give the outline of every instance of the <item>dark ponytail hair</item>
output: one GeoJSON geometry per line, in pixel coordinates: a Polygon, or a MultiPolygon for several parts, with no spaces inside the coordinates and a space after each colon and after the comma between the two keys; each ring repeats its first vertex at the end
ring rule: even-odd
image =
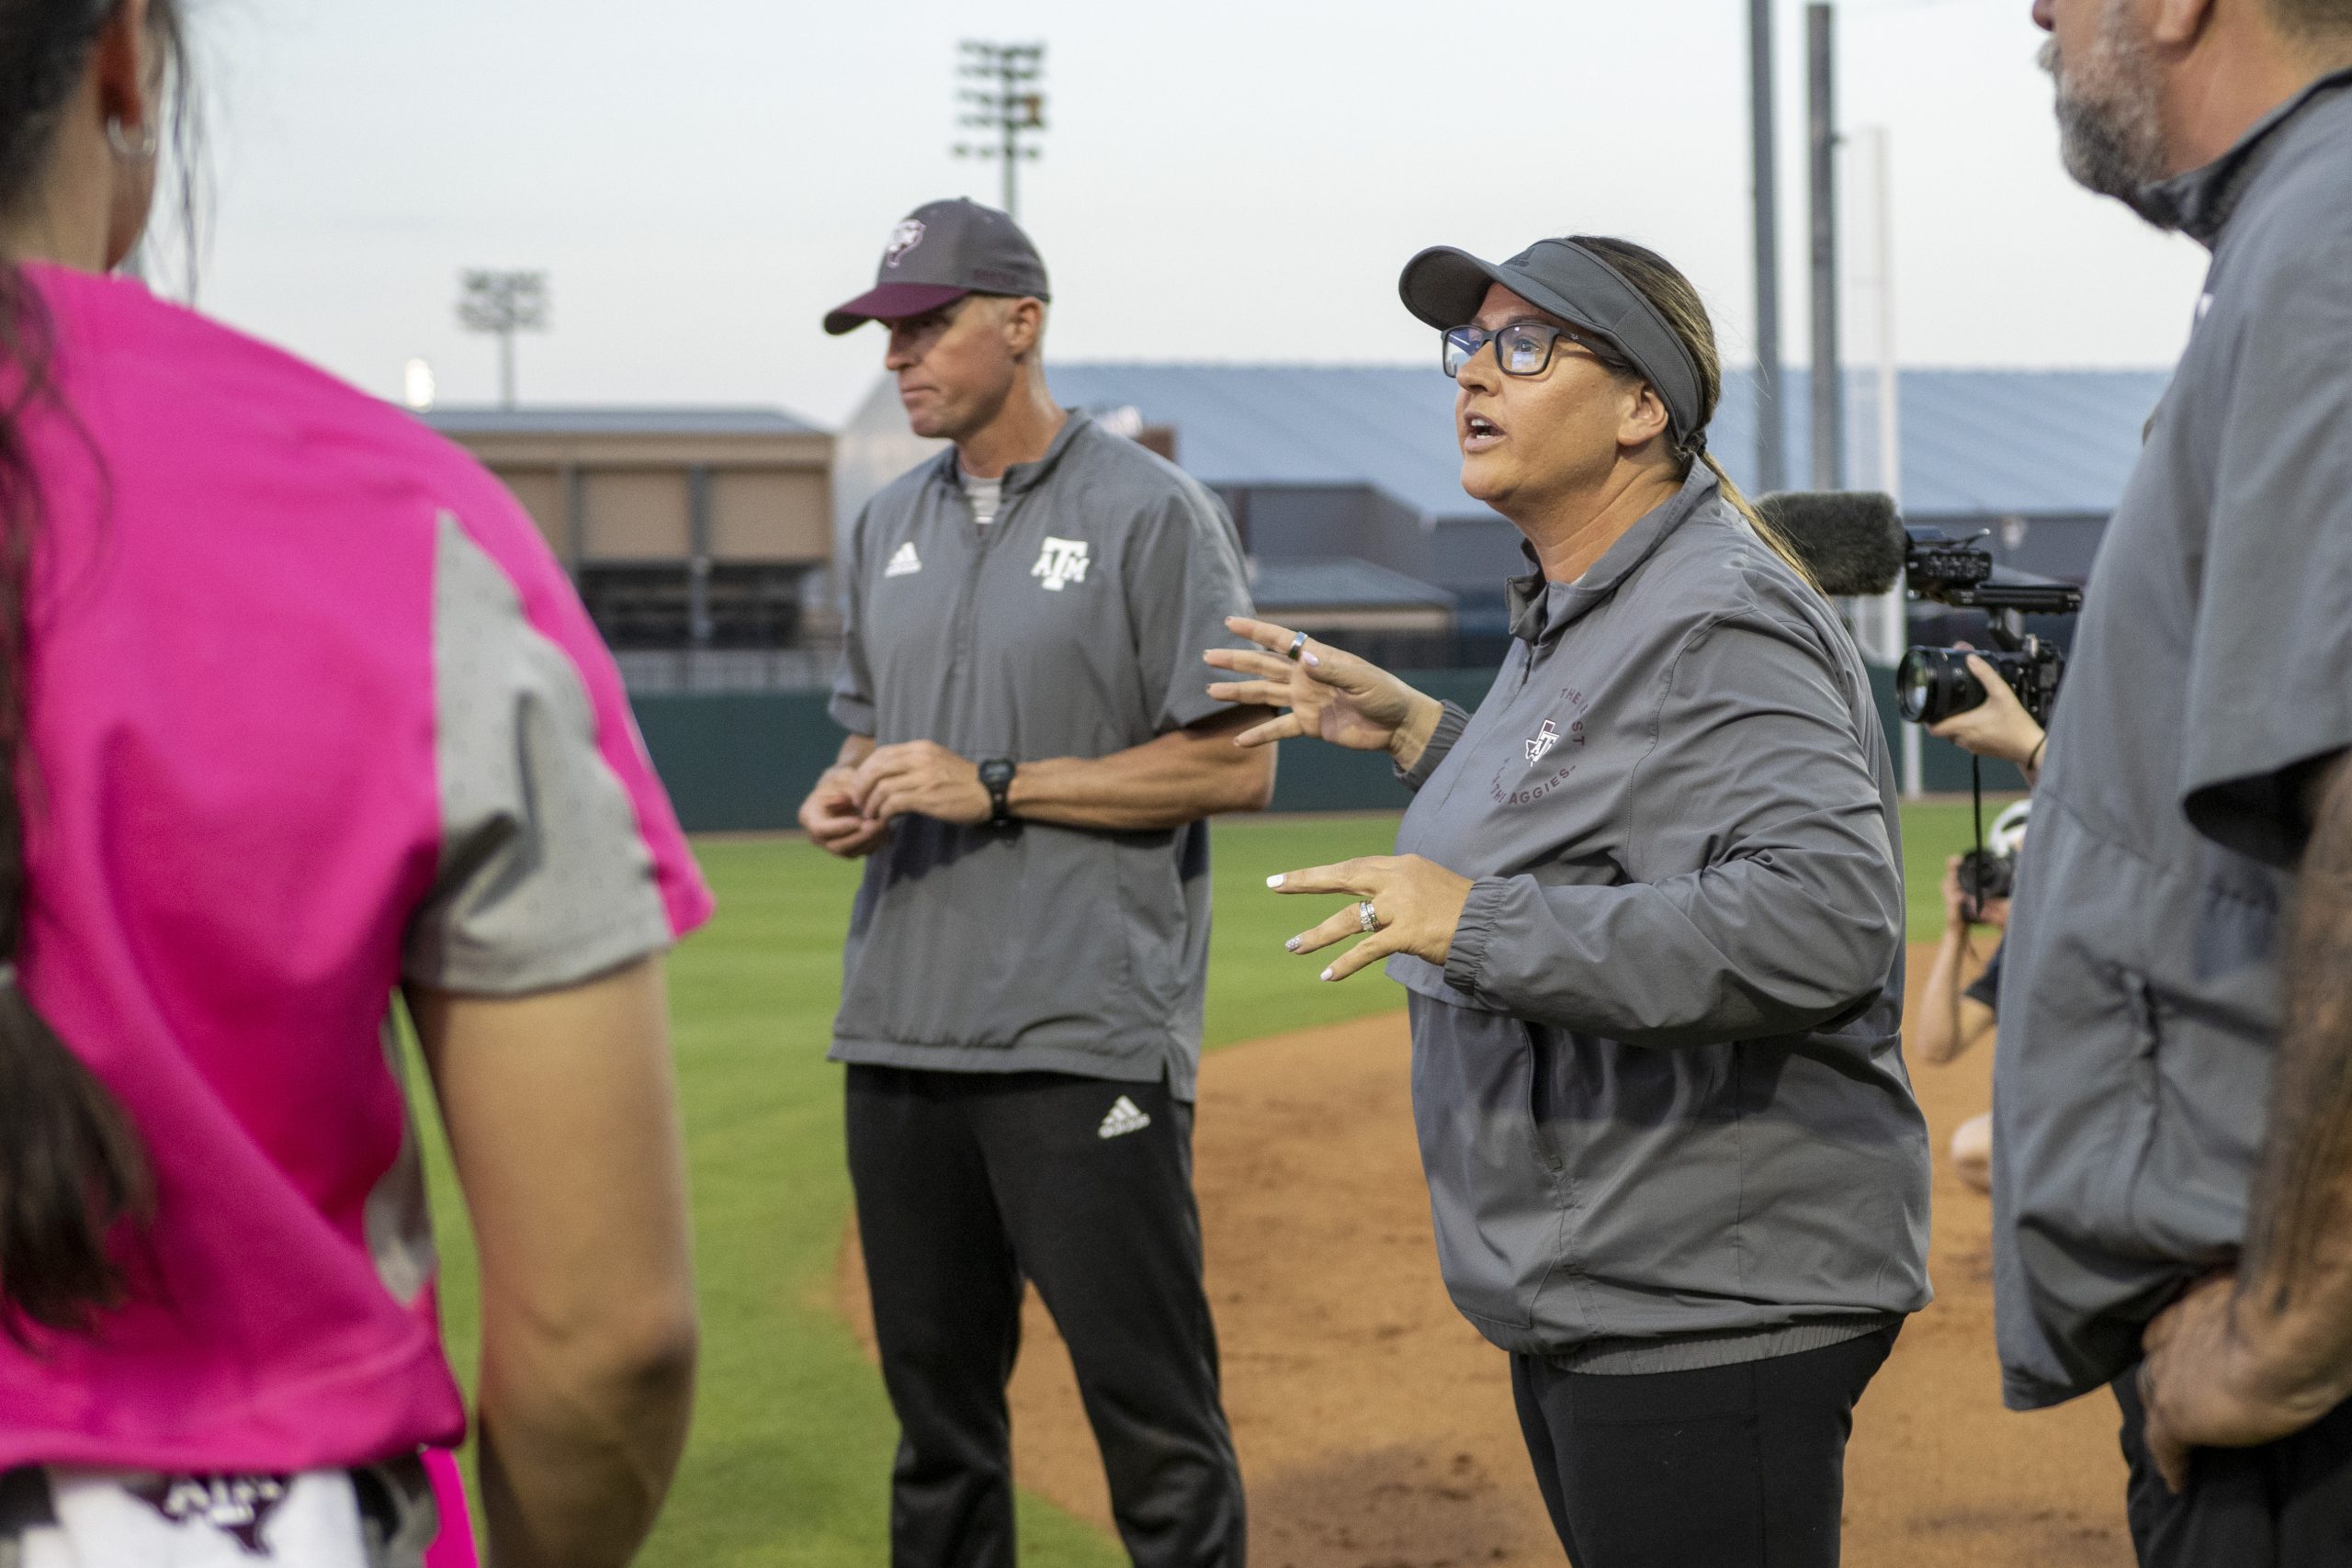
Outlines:
{"type": "Polygon", "coordinates": [[[1577,236],[1573,243],[1600,255],[1658,311],[1689,352],[1700,379],[1701,412],[1698,428],[1681,434],[1677,451],[1683,478],[1696,462],[1704,462],[1716,477],[1724,498],[1744,517],[1757,535],[1806,582],[1818,591],[1818,582],[1784,535],[1754,507],[1703,443],[1703,432],[1719,404],[1723,381],[1720,356],[1710,317],[1701,296],[1686,276],[1656,253],[1631,242],[1609,237],[1577,236]]]}
{"type": "MultiPolygon", "coordinates": [[[[0,254],[0,1330],[23,1342],[28,1323],[60,1331],[86,1330],[95,1311],[121,1303],[126,1283],[107,1247],[116,1223],[153,1213],[152,1181],[141,1144],[122,1107],[31,1007],[18,974],[26,929],[25,795],[31,770],[27,707],[28,600],[34,543],[43,520],[42,495],[24,426],[34,408],[55,403],[50,321],[14,258],[0,254]]],[[[124,0],[0,0],[0,221],[21,219],[48,166],[62,116],[105,28],[119,16],[124,0]]],[[[177,0],[150,0],[149,26],[175,85],[185,91],[184,50],[177,0]]]]}

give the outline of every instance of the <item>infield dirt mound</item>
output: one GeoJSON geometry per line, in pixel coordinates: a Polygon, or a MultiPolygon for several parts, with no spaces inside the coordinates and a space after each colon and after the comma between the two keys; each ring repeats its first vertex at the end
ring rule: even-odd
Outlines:
{"type": "MultiPolygon", "coordinates": [[[[1252,1042],[1204,1062],[1196,1149],[1211,1295],[1222,1336],[1228,1405],[1250,1491],[1253,1561],[1264,1568],[1508,1568],[1561,1562],[1512,1416],[1506,1360],[1455,1314],[1439,1279],[1409,1116],[1407,1032],[1401,1014],[1252,1042]]],[[[1986,1563],[2130,1568],[2113,1404],[2101,1395],[2029,1417],[2001,1409],[1993,1352],[1987,1204],[1951,1179],[1939,1156],[1956,1124],[1989,1104],[1989,1052],[1947,1067],[1913,1069],[1939,1153],[1932,1269],[1939,1300],[1912,1319],[1859,1409],[1848,1465],[1845,1562],[1852,1568],[1976,1568],[1986,1563]]],[[[1033,1293],[1012,1393],[1016,1470],[1023,1484],[1108,1530],[1111,1521],[1102,1475],[1059,1339],[1033,1293]]],[[[871,1348],[870,1321],[853,1235],[843,1248],[841,1307],[871,1348]]],[[[1924,975],[1930,949],[1914,949],[1914,975],[1924,975]]]]}

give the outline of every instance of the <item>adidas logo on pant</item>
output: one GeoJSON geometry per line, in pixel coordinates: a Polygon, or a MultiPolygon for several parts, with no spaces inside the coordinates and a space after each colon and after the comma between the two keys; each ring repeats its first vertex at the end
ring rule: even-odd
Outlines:
{"type": "Polygon", "coordinates": [[[1150,1125],[1151,1118],[1136,1105],[1128,1096],[1121,1095],[1098,1127],[1098,1136],[1103,1140],[1139,1131],[1150,1125]]]}

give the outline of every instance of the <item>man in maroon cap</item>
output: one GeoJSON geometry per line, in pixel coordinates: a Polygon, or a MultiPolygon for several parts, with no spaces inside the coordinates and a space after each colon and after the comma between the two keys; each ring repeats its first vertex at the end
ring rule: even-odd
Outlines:
{"type": "Polygon", "coordinates": [[[1202,650],[1234,644],[1224,617],[1251,613],[1238,539],[1216,497],[1178,468],[1051,399],[1039,356],[1048,285],[1039,256],[1009,216],[966,200],[922,206],[892,231],[872,289],[826,318],[836,333],[875,319],[889,329],[886,360],[916,433],[954,444],[877,493],[858,519],[847,561],[846,646],[831,710],[850,736],[799,814],[813,841],[835,854],[868,857],[848,940],[831,1057],[847,1064],[847,1145],[883,1371],[903,1432],[893,1480],[892,1556],[899,1568],[1011,1568],[1015,1551],[1005,1384],[1017,1348],[1023,1281],[1035,1281],[1063,1335],[1103,1458],[1121,1539],[1143,1568],[1240,1568],[1245,1546],[1242,1488],[1221,1400],[1191,1173],[1191,1132],[1206,965],[1208,815],[1263,807],[1272,787],[1272,750],[1232,744],[1249,719],[1206,695],[1202,650]]]}

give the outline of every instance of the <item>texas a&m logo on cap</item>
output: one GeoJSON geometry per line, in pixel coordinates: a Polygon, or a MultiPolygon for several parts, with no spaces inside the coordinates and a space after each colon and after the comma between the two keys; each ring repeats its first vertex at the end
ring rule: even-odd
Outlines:
{"type": "Polygon", "coordinates": [[[925,232],[925,225],[918,220],[910,219],[900,222],[892,231],[885,254],[885,265],[893,268],[897,267],[903,256],[921,243],[925,232]]]}

